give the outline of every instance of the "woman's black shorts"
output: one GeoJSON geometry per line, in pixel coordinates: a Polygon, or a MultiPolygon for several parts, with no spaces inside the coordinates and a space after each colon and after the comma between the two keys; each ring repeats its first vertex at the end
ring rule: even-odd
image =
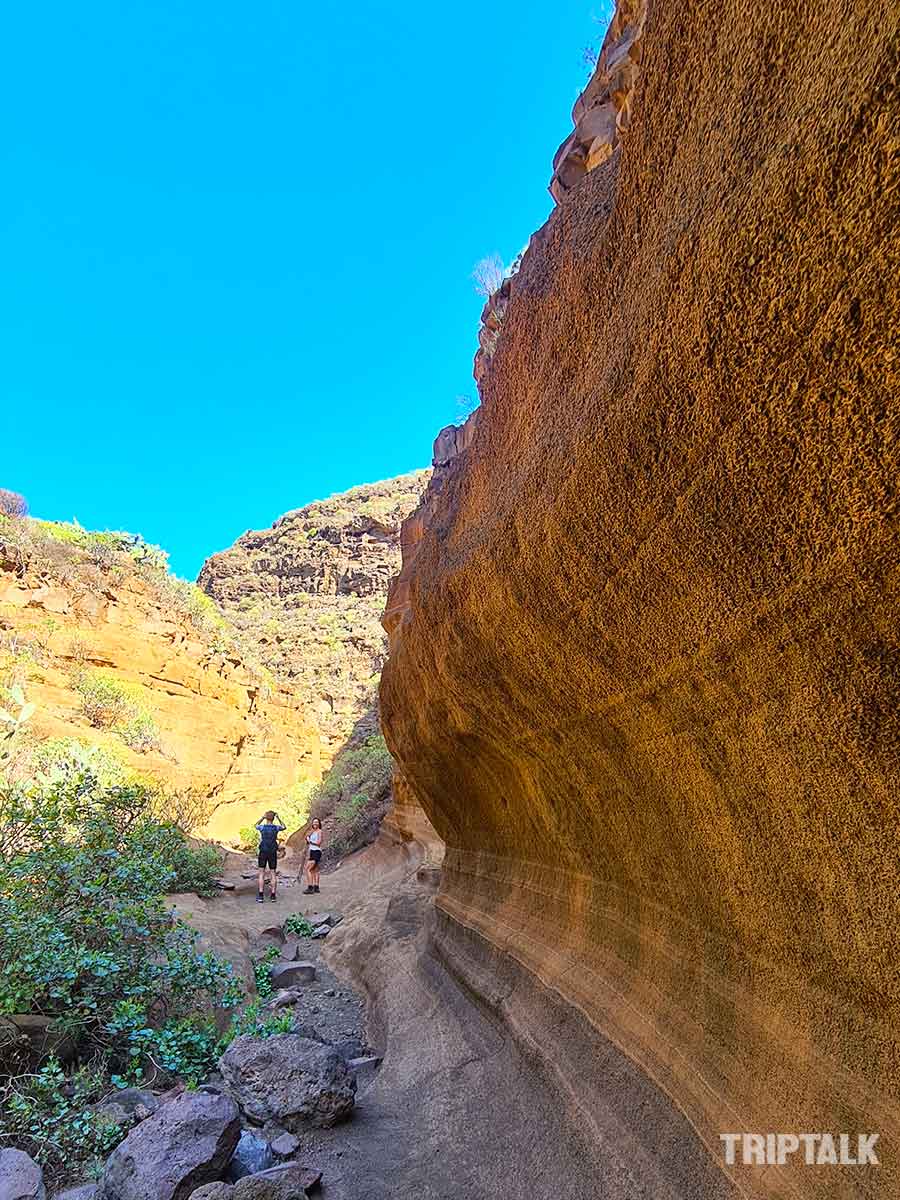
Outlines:
{"type": "Polygon", "coordinates": [[[258,857],[258,868],[262,870],[266,868],[273,870],[277,870],[277,850],[266,850],[260,849],[258,857]]]}
{"type": "Polygon", "coordinates": [[[309,857],[310,861],[317,865],[321,859],[322,853],[321,849],[310,848],[309,857]]]}

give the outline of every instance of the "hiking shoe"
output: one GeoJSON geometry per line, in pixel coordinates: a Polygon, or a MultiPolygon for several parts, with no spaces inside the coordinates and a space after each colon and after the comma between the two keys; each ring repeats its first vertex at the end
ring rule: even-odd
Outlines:
{"type": "Polygon", "coordinates": [[[315,893],[319,893],[320,891],[320,887],[317,885],[315,885],[314,890],[315,893]]]}
{"type": "Polygon", "coordinates": [[[264,897],[262,893],[258,893],[257,898],[256,898],[258,903],[263,903],[264,901],[264,897]]]}
{"type": "Polygon", "coordinates": [[[273,893],[270,897],[271,902],[276,902],[277,897],[275,893],[273,893]]]}
{"type": "Polygon", "coordinates": [[[312,886],[309,886],[305,889],[303,894],[310,895],[308,894],[312,894],[316,891],[315,890],[312,886]]]}

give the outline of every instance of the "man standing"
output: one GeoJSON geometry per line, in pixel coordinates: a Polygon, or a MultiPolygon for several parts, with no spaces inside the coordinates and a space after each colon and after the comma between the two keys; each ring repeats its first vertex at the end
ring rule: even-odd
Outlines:
{"type": "Polygon", "coordinates": [[[258,888],[257,903],[263,903],[267,868],[271,870],[271,901],[276,902],[277,875],[278,834],[286,828],[280,821],[275,812],[270,810],[265,813],[261,821],[257,823],[256,828],[260,835],[260,841],[258,857],[258,888]]]}

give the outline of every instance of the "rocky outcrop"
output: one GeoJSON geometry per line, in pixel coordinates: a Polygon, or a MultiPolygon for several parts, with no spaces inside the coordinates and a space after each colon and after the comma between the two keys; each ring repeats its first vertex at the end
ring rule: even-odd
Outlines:
{"type": "MultiPolygon", "coordinates": [[[[613,88],[614,46],[607,40],[593,96],[634,113],[627,137],[593,169],[565,176],[564,200],[526,252],[481,380],[482,405],[470,440],[444,459],[420,509],[403,525],[403,568],[386,607],[392,651],[380,691],[385,732],[408,790],[447,847],[431,949],[545,1069],[596,1144],[628,1143],[632,1170],[651,1195],[705,1197],[730,1184],[743,1196],[833,1200],[894,1196],[900,1183],[900,1058],[896,839],[900,816],[897,480],[900,474],[893,196],[898,186],[897,12],[872,5],[667,7],[651,1],[627,50],[629,88],[613,88]],[[881,1167],[725,1164],[721,1132],[880,1132],[881,1167]]],[[[633,11],[623,3],[615,38],[625,37],[633,11]]]]}
{"type": "Polygon", "coordinates": [[[245,533],[232,547],[206,560],[198,584],[253,638],[267,667],[304,698],[321,733],[324,751],[329,758],[352,732],[356,722],[372,705],[387,646],[378,620],[389,584],[399,567],[399,524],[417,505],[428,479],[428,471],[419,471],[379,483],[361,486],[283,515],[270,529],[245,533]]]}
{"type": "Polygon", "coordinates": [[[234,1102],[224,1095],[198,1092],[184,1094],[162,1105],[158,1112],[137,1126],[112,1153],[105,1167],[99,1192],[101,1200],[185,1200],[202,1185],[221,1179],[240,1137],[240,1115],[234,1102]]]}
{"type": "Polygon", "coordinates": [[[156,779],[174,791],[193,792],[212,815],[204,829],[209,835],[227,838],[257,818],[261,808],[282,798],[298,780],[319,778],[319,739],[294,691],[269,679],[214,633],[203,632],[168,599],[166,589],[134,572],[94,570],[88,582],[70,566],[41,570],[9,560],[0,571],[0,666],[19,675],[29,700],[37,706],[27,729],[37,743],[64,737],[107,748],[130,769],[156,779]],[[133,750],[114,731],[92,725],[75,682],[83,671],[96,672],[130,688],[157,730],[157,741],[144,751],[133,750]]]}
{"type": "Polygon", "coordinates": [[[619,0],[603,41],[596,68],[588,84],[576,100],[572,113],[574,131],[560,146],[554,158],[550,192],[559,203],[578,184],[585,174],[601,166],[610,159],[632,121],[632,108],[644,52],[643,35],[649,0],[619,0]]]}

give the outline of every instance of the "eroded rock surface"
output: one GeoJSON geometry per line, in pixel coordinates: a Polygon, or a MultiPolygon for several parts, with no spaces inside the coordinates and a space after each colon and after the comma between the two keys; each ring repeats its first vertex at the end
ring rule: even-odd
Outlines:
{"type": "Polygon", "coordinates": [[[11,1148],[2,1148],[0,1152],[0,1200],[46,1200],[46,1193],[41,1168],[24,1152],[11,1148]]]}
{"type": "Polygon", "coordinates": [[[384,727],[407,789],[448,845],[432,946],[443,962],[545,1063],[596,1139],[633,1138],[631,1165],[653,1195],[706,1196],[712,1186],[662,1134],[673,1113],[686,1114],[717,1171],[725,1169],[719,1132],[734,1130],[880,1130],[882,1168],[737,1167],[729,1174],[747,1197],[793,1194],[811,1200],[893,1196],[900,1187],[900,1061],[896,839],[900,821],[898,434],[896,188],[898,11],[876,6],[670,6],[647,3],[627,134],[594,170],[581,170],[511,281],[501,327],[480,367],[482,406],[470,438],[437,446],[435,484],[403,527],[404,567],[387,606],[392,651],[381,688],[384,727]]]}
{"type": "Polygon", "coordinates": [[[283,515],[267,530],[247,532],[229,549],[209,557],[200,574],[199,583],[259,645],[263,659],[276,675],[305,697],[322,736],[324,750],[331,755],[351,733],[357,720],[371,707],[386,648],[379,618],[390,580],[399,568],[399,524],[417,504],[428,479],[428,471],[418,471],[390,480],[361,486],[283,515]]]}
{"type": "Polygon", "coordinates": [[[347,1117],[354,1108],[356,1081],[344,1058],[332,1047],[296,1034],[281,1034],[261,1040],[248,1037],[235,1038],[220,1061],[219,1068],[230,1093],[248,1116],[261,1124],[272,1121],[292,1133],[306,1127],[327,1127],[347,1117]]]}
{"type": "Polygon", "coordinates": [[[222,1178],[238,1143],[240,1132],[240,1114],[233,1100],[222,1094],[198,1092],[183,1094],[161,1106],[157,1112],[137,1126],[113,1152],[106,1164],[99,1192],[101,1200],[185,1200],[200,1186],[222,1178]]]}

